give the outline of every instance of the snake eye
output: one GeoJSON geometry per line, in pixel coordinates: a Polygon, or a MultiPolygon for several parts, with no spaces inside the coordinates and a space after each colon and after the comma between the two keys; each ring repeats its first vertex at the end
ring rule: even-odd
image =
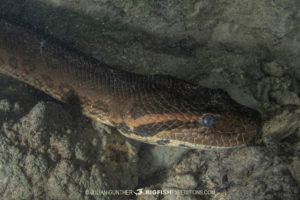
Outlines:
{"type": "Polygon", "coordinates": [[[202,119],[202,123],[206,126],[213,126],[214,122],[214,118],[212,116],[206,115],[208,116],[204,116],[202,119]]]}

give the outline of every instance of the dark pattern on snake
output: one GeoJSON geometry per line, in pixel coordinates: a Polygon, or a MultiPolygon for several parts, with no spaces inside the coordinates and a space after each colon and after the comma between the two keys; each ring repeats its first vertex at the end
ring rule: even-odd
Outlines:
{"type": "Polygon", "coordinates": [[[239,146],[247,144],[255,138],[257,134],[259,116],[258,112],[235,102],[223,90],[205,88],[188,83],[169,76],[161,75],[144,76],[114,69],[99,61],[73,49],[69,48],[57,41],[37,34],[29,30],[13,25],[1,20],[0,25],[0,72],[32,85],[59,100],[66,102],[70,95],[76,95],[80,102],[83,114],[115,127],[125,136],[148,143],[196,148],[223,148],[239,146]]]}

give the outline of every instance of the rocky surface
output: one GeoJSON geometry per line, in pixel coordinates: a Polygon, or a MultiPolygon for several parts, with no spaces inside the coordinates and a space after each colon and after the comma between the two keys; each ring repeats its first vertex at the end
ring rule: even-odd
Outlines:
{"type": "Polygon", "coordinates": [[[5,199],[182,199],[298,199],[300,195],[300,109],[300,31],[299,27],[300,15],[300,2],[296,0],[272,1],[263,0],[221,1],[198,0],[152,1],[134,0],[130,1],[82,0],[24,0],[0,0],[0,17],[10,21],[50,35],[110,65],[134,72],[149,74],[168,74],[203,86],[223,88],[237,101],[260,111],[262,115],[262,138],[258,146],[222,151],[210,151],[192,150],[146,145],[123,137],[114,129],[95,122],[82,116],[72,105],[65,105],[30,87],[4,76],[0,76],[0,194],[5,199]],[[137,189],[175,191],[201,191],[206,194],[191,194],[113,195],[100,196],[97,192],[107,190],[132,190],[138,193],[137,189]]]}

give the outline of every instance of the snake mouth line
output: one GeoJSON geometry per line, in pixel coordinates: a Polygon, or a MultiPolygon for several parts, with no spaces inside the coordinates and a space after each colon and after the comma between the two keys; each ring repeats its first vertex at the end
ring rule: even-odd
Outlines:
{"type": "Polygon", "coordinates": [[[155,145],[166,146],[178,147],[191,149],[212,150],[222,150],[234,148],[238,148],[247,147],[248,144],[243,141],[244,142],[239,141],[235,141],[235,145],[228,145],[225,141],[219,142],[219,145],[214,145],[207,143],[208,144],[202,143],[194,143],[196,142],[186,140],[186,141],[173,138],[163,137],[145,137],[131,133],[120,131],[121,134],[134,140],[140,141],[144,141],[146,143],[155,145]]]}

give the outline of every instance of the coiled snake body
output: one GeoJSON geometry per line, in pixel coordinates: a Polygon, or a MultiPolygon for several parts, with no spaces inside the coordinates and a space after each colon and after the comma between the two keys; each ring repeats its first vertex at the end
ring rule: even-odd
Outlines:
{"type": "Polygon", "coordinates": [[[223,148],[239,146],[249,143],[256,134],[258,112],[241,105],[232,100],[225,91],[196,86],[172,77],[156,75],[146,76],[113,69],[100,62],[77,51],[70,49],[51,40],[47,40],[32,32],[0,20],[0,72],[25,82],[41,90],[59,100],[66,101],[71,96],[76,95],[80,102],[83,114],[115,127],[125,136],[148,143],[196,148],[223,148]]]}

